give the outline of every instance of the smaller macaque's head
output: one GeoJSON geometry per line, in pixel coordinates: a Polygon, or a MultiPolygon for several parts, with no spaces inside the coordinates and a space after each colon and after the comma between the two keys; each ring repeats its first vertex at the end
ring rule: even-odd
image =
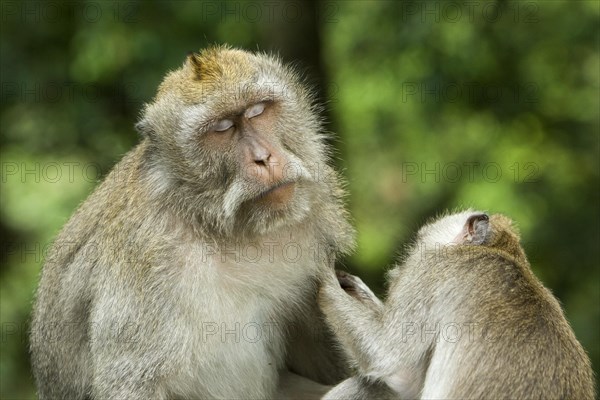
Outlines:
{"type": "Polygon", "coordinates": [[[325,180],[316,179],[315,171],[321,170],[322,176],[328,176],[327,156],[321,124],[311,94],[293,71],[282,65],[277,58],[264,54],[256,54],[226,47],[214,47],[189,55],[182,67],[168,74],[159,88],[156,98],[146,108],[138,127],[154,149],[151,162],[155,189],[165,192],[182,208],[193,209],[204,230],[229,235],[264,233],[277,227],[302,221],[314,205],[334,193],[325,180]]]}
{"type": "Polygon", "coordinates": [[[419,232],[417,239],[419,245],[432,250],[450,246],[483,246],[504,251],[517,258],[525,258],[524,254],[520,244],[520,236],[510,219],[500,214],[489,215],[484,212],[469,210],[445,216],[422,227],[419,232]]]}

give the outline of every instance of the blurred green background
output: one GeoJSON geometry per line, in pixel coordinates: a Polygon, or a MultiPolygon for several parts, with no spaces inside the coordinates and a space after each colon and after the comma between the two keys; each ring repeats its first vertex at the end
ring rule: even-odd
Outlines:
{"type": "Polygon", "coordinates": [[[119,158],[138,141],[133,127],[143,103],[151,99],[164,73],[181,65],[186,53],[216,43],[277,52],[306,75],[326,106],[327,128],[335,133],[336,160],[348,181],[349,205],[358,233],[358,250],[342,263],[382,293],[383,273],[412,234],[427,218],[446,209],[467,206],[507,214],[517,221],[534,271],[561,301],[577,336],[591,356],[597,374],[600,366],[599,164],[600,6],[598,1],[338,1],[283,1],[197,1],[165,2],[135,1],[1,2],[1,211],[2,255],[0,274],[1,327],[0,398],[35,398],[27,352],[27,332],[32,298],[45,249],[73,211],[119,158]]]}

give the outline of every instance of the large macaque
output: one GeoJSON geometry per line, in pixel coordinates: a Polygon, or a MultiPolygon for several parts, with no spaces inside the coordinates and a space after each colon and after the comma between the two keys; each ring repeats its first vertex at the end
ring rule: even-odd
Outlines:
{"type": "Polygon", "coordinates": [[[320,303],[329,323],[358,369],[360,376],[349,378],[326,394],[325,399],[370,399],[364,382],[383,381],[402,399],[594,399],[594,384],[590,361],[566,320],[558,302],[533,274],[509,219],[500,215],[488,216],[482,212],[467,211],[445,217],[421,228],[415,244],[402,265],[391,270],[389,292],[385,303],[381,303],[359,279],[350,275],[327,272],[319,296],[320,303]]]}
{"type": "Polygon", "coordinates": [[[338,176],[329,166],[323,131],[311,94],[294,73],[273,57],[217,46],[189,56],[183,66],[167,75],[137,126],[142,136],[141,143],[128,153],[70,219],[57,238],[43,268],[33,314],[31,345],[33,369],[41,399],[267,398],[286,395],[286,387],[277,388],[280,377],[316,396],[348,375],[346,361],[334,347],[316,303],[317,277],[332,266],[337,256],[353,248],[353,230],[347,221],[338,176]]]}

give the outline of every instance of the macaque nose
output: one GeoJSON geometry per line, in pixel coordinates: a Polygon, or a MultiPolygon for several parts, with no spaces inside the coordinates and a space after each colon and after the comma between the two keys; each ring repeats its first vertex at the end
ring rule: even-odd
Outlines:
{"type": "Polygon", "coordinates": [[[255,163],[261,165],[267,165],[271,156],[271,152],[267,148],[263,146],[259,143],[255,141],[252,141],[251,148],[251,155],[255,163]]]}
{"type": "Polygon", "coordinates": [[[249,175],[253,178],[268,186],[279,183],[284,180],[284,166],[282,162],[282,157],[278,152],[274,150],[272,145],[267,141],[257,137],[251,136],[244,138],[246,145],[246,162],[249,168],[249,175]]]}

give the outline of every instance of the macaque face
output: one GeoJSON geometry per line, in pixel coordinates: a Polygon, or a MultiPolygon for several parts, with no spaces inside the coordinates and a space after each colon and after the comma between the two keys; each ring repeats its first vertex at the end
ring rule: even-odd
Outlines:
{"type": "Polygon", "coordinates": [[[178,80],[186,76],[190,84],[182,85],[169,84],[169,76],[161,86],[156,100],[173,109],[176,117],[175,132],[164,133],[162,146],[175,153],[180,162],[168,167],[181,170],[170,175],[184,176],[183,183],[194,190],[203,211],[202,217],[213,226],[227,233],[265,233],[280,226],[300,222],[309,212],[317,180],[313,176],[310,167],[326,162],[324,148],[319,136],[320,125],[308,98],[287,70],[274,60],[267,66],[264,59],[238,50],[220,50],[214,54],[199,56],[191,55],[181,70],[175,72],[178,80]],[[169,101],[174,98],[184,100],[176,110],[169,101]]]}
{"type": "Polygon", "coordinates": [[[279,133],[281,129],[279,117],[281,104],[273,100],[265,100],[257,102],[251,102],[246,106],[221,115],[207,124],[205,129],[201,129],[196,140],[211,163],[220,164],[211,178],[216,186],[226,176],[230,177],[229,185],[223,185],[222,209],[225,218],[246,219],[248,223],[257,223],[255,216],[268,220],[288,218],[300,203],[306,202],[304,189],[311,179],[311,175],[307,171],[302,160],[288,149],[279,133]]]}
{"type": "Polygon", "coordinates": [[[252,105],[241,113],[218,121],[212,129],[211,134],[219,137],[212,140],[234,140],[237,144],[237,156],[242,174],[250,185],[258,194],[246,201],[261,203],[274,209],[284,209],[291,200],[295,191],[296,177],[286,175],[286,167],[290,161],[277,141],[273,122],[276,117],[272,103],[264,101],[252,105]]]}

